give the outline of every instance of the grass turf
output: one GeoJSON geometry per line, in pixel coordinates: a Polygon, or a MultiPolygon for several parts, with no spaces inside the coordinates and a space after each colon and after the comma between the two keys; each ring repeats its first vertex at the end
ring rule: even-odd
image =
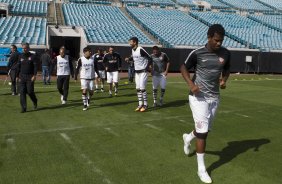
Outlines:
{"type": "MultiPolygon", "coordinates": [[[[187,88],[181,77],[168,77],[167,91],[165,97],[165,105],[161,108],[150,108],[148,112],[142,113],[134,112],[137,102],[134,85],[121,85],[118,97],[108,98],[107,92],[95,94],[89,111],[82,111],[82,103],[79,83],[71,82],[68,105],[60,105],[60,97],[54,84],[50,86],[43,86],[39,80],[36,84],[36,93],[39,100],[39,107],[37,111],[32,111],[32,102],[28,99],[28,113],[20,114],[19,96],[10,96],[9,86],[1,86],[0,91],[1,118],[0,129],[1,140],[0,155],[0,183],[7,184],[13,183],[46,184],[92,183],[99,184],[107,183],[120,184],[168,184],[201,183],[196,174],[197,168],[195,153],[187,157],[183,152],[182,134],[193,129],[193,122],[190,110],[187,103],[187,88]]],[[[223,184],[247,184],[251,183],[262,184],[268,183],[273,184],[280,183],[282,164],[280,138],[282,127],[282,97],[281,92],[282,76],[258,75],[234,75],[230,79],[226,90],[222,90],[221,103],[214,124],[213,130],[208,139],[206,159],[206,165],[215,183],[223,184]]],[[[151,84],[148,83],[149,105],[152,105],[151,84]]],[[[122,79],[121,84],[126,81],[122,79]]]]}

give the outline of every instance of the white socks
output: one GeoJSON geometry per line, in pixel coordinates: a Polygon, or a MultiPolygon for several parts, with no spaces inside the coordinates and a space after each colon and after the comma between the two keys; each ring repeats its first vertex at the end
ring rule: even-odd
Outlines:
{"type": "Polygon", "coordinates": [[[197,155],[198,171],[201,172],[207,171],[206,170],[206,169],[204,161],[204,155],[206,154],[202,153],[196,153],[197,155]]]}

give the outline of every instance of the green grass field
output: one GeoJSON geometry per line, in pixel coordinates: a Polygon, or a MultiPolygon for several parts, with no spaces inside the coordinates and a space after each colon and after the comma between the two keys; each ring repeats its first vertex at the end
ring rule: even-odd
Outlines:
{"type": "MultiPolygon", "coordinates": [[[[39,80],[36,85],[36,89],[38,100],[38,111],[32,111],[32,103],[28,97],[28,113],[20,114],[19,96],[10,96],[9,85],[4,86],[1,80],[0,95],[1,114],[0,125],[1,144],[0,151],[0,184],[189,184],[196,184],[201,183],[197,175],[197,166],[195,152],[186,157],[183,152],[182,133],[191,131],[194,126],[190,110],[187,103],[187,88],[182,77],[169,77],[165,99],[165,105],[161,108],[150,108],[147,113],[133,112],[138,102],[133,84],[120,86],[119,97],[108,98],[107,92],[95,94],[89,111],[82,111],[82,103],[79,83],[71,82],[70,92],[68,104],[61,106],[60,97],[54,84],[45,88],[39,80]]],[[[282,156],[281,136],[282,128],[282,76],[258,75],[233,75],[228,83],[227,89],[222,91],[221,102],[214,124],[213,130],[208,139],[206,159],[206,165],[214,182],[218,184],[281,184],[282,156]]],[[[149,104],[152,105],[151,82],[148,86],[149,96],[149,104]]],[[[122,80],[122,84],[127,80],[122,80]]]]}

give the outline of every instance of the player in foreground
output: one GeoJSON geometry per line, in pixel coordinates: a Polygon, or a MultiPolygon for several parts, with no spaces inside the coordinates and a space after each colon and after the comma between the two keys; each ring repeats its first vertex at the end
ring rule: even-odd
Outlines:
{"type": "Polygon", "coordinates": [[[135,79],[137,94],[138,99],[139,103],[137,109],[136,107],[135,111],[145,112],[148,108],[148,107],[146,87],[148,76],[148,71],[151,67],[152,60],[150,56],[142,47],[138,46],[138,39],[137,37],[133,37],[129,39],[129,43],[132,49],[132,58],[126,58],[126,62],[127,62],[133,58],[135,70],[135,79]]]}
{"type": "Polygon", "coordinates": [[[85,47],[83,50],[84,56],[82,57],[78,60],[76,69],[75,74],[75,80],[77,80],[78,73],[79,73],[81,82],[82,95],[83,107],[83,111],[86,111],[90,105],[90,101],[93,94],[94,86],[93,80],[95,79],[95,71],[97,74],[99,79],[99,73],[97,68],[97,64],[96,67],[91,53],[91,48],[89,47],[85,47]],[[88,92],[88,97],[87,95],[88,92]]]}
{"type": "Polygon", "coordinates": [[[209,29],[207,35],[208,41],[206,45],[191,52],[180,69],[183,77],[187,84],[190,90],[189,97],[189,103],[195,124],[195,129],[188,134],[183,134],[184,146],[184,151],[188,156],[190,149],[190,142],[196,137],[196,150],[198,166],[198,175],[202,182],[207,183],[212,183],[212,180],[206,170],[204,159],[206,144],[208,133],[211,130],[212,122],[215,116],[219,103],[219,97],[220,95],[219,88],[225,89],[227,80],[230,73],[229,69],[230,67],[230,52],[225,48],[221,46],[225,35],[225,29],[219,24],[214,24],[209,29]],[[195,74],[191,80],[189,70],[194,68],[195,74]]]}
{"type": "Polygon", "coordinates": [[[163,104],[163,98],[165,93],[166,83],[166,79],[168,72],[168,71],[170,64],[168,56],[163,52],[161,52],[158,46],[154,46],[153,49],[153,54],[151,55],[153,63],[152,71],[153,89],[153,96],[154,102],[153,106],[156,107],[158,106],[156,105],[162,106],[163,104]],[[159,104],[157,104],[157,97],[158,89],[159,85],[161,88],[161,93],[160,97],[159,104]]]}

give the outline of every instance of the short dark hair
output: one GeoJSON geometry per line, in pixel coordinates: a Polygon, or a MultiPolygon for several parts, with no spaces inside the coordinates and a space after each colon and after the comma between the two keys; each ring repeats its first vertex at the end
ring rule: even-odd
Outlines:
{"type": "Polygon", "coordinates": [[[16,50],[17,50],[17,46],[13,44],[12,43],[11,47],[16,50]]]}
{"type": "Polygon", "coordinates": [[[131,40],[136,43],[138,44],[138,40],[139,41],[137,37],[132,37],[128,40],[131,40]]]}
{"type": "Polygon", "coordinates": [[[84,53],[88,51],[91,51],[91,48],[87,46],[88,47],[83,48],[83,51],[84,53]]]}
{"type": "Polygon", "coordinates": [[[158,46],[154,46],[153,45],[152,50],[159,50],[159,47],[158,46]]]}
{"type": "Polygon", "coordinates": [[[207,32],[208,37],[213,37],[215,33],[216,33],[222,36],[225,36],[225,30],[221,24],[214,24],[210,26],[208,30],[208,34],[207,32]]]}
{"type": "Polygon", "coordinates": [[[25,42],[20,45],[24,46],[28,46],[26,47],[30,48],[30,44],[26,42],[25,42]]]}

